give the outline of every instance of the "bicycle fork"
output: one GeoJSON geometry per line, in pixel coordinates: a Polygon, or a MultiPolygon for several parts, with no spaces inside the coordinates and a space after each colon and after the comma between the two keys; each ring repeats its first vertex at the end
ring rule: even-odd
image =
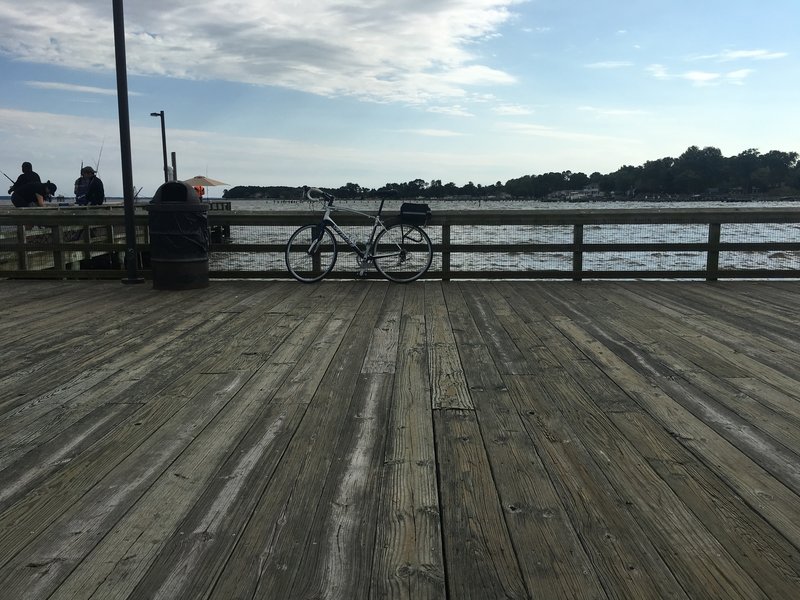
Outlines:
{"type": "Polygon", "coordinates": [[[325,229],[324,222],[316,227],[313,231],[313,238],[306,252],[310,256],[314,256],[319,254],[321,247],[325,229]]]}

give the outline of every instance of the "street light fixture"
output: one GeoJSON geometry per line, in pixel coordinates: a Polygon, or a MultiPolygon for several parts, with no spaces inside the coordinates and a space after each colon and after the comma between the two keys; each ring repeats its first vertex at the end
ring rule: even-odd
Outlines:
{"type": "Polygon", "coordinates": [[[164,111],[162,110],[158,112],[153,112],[149,115],[155,117],[160,117],[162,141],[163,159],[164,173],[165,183],[169,182],[169,170],[167,156],[166,135],[165,128],[164,111]]]}

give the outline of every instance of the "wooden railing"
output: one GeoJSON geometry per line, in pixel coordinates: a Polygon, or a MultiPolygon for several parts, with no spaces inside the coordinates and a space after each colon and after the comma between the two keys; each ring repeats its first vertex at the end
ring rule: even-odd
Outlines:
{"type": "MultiPolygon", "coordinates": [[[[558,278],[562,279],[657,278],[681,278],[715,280],[721,278],[800,278],[800,207],[777,208],[756,206],[744,208],[535,210],[436,211],[427,229],[434,243],[435,260],[427,277],[445,279],[470,278],[558,278]],[[483,259],[501,257],[509,266],[486,264],[483,259]],[[638,257],[625,263],[627,257],[638,257]]],[[[0,209],[0,277],[97,278],[120,277],[126,250],[122,209],[105,207],[101,209],[0,209]]],[[[294,227],[319,220],[319,212],[265,212],[222,210],[208,213],[212,234],[210,277],[215,278],[280,278],[288,276],[282,262],[284,242],[294,227]],[[239,260],[255,256],[269,258],[265,261],[239,260]]],[[[147,212],[138,208],[135,217],[141,273],[148,277],[147,212]]],[[[365,225],[361,217],[336,213],[337,222],[345,226],[365,225]]],[[[353,268],[342,258],[331,277],[353,277],[353,268]]]]}

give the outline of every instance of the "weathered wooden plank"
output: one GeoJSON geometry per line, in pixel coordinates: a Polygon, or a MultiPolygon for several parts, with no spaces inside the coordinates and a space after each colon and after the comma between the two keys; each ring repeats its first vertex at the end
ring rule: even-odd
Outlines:
{"type": "Polygon", "coordinates": [[[16,598],[30,597],[75,598],[91,589],[101,596],[100,590],[114,588],[114,594],[122,595],[123,586],[116,586],[120,570],[126,570],[132,562],[140,563],[142,549],[149,551],[158,540],[160,529],[181,516],[187,503],[193,502],[197,487],[203,485],[202,466],[208,462],[214,463],[214,445],[205,446],[194,461],[175,460],[192,441],[196,430],[202,430],[234,395],[247,378],[240,374],[201,377],[204,387],[191,401],[202,408],[186,403],[148,438],[84,495],[80,504],[66,504],[53,508],[60,513],[49,527],[29,543],[22,553],[3,569],[9,575],[0,582],[16,598]],[[152,487],[158,478],[162,481],[160,494],[152,487]],[[70,581],[49,596],[68,576],[70,581]]]}
{"type": "MultiPolygon", "coordinates": [[[[718,433],[796,492],[800,494],[800,471],[796,468],[800,458],[791,448],[791,431],[786,435],[767,423],[767,428],[790,444],[789,449],[758,429],[759,420],[764,425],[770,417],[748,409],[745,403],[730,397],[725,398],[725,393],[709,394],[708,390],[715,387],[713,377],[703,375],[703,369],[690,365],[699,363],[696,353],[685,358],[686,348],[693,346],[689,333],[674,341],[675,334],[666,330],[650,331],[654,337],[644,331],[630,327],[617,317],[609,316],[601,325],[591,307],[577,308],[570,306],[564,310],[596,339],[613,350],[633,367],[648,376],[678,402],[718,433]],[[652,348],[659,345],[658,351],[652,348]]],[[[714,346],[717,355],[722,353],[723,347],[714,346]]],[[[710,346],[715,342],[705,340],[710,346]]],[[[559,322],[568,322],[562,317],[559,322]]]]}
{"type": "Polygon", "coordinates": [[[166,420],[172,417],[190,398],[179,396],[168,396],[168,399],[142,406],[135,414],[135,418],[124,421],[114,431],[114,435],[108,435],[92,446],[84,453],[79,461],[72,461],[40,484],[35,493],[29,494],[0,513],[0,535],[5,541],[0,547],[0,566],[4,565],[21,550],[23,546],[40,533],[60,516],[61,512],[82,497],[86,490],[95,485],[129,454],[143,443],[166,420]]]}
{"type": "Polygon", "coordinates": [[[800,585],[800,557],[796,548],[777,531],[749,508],[735,492],[710,469],[685,448],[666,430],[658,426],[647,416],[639,412],[610,414],[616,426],[647,460],[650,465],[689,509],[697,516],[703,527],[715,536],[726,550],[737,562],[740,568],[748,573],[769,598],[791,598],[800,585]]]}
{"type": "MultiPolygon", "coordinates": [[[[28,361],[19,367],[13,375],[0,383],[14,397],[1,405],[6,408],[16,406],[50,389],[50,381],[75,375],[77,364],[82,372],[96,367],[109,368],[110,363],[114,362],[119,370],[132,365],[126,372],[133,374],[138,369],[147,370],[148,366],[138,359],[144,354],[148,360],[158,360],[151,356],[153,350],[169,344],[176,338],[182,338],[191,347],[197,347],[190,337],[225,321],[226,315],[215,310],[227,303],[227,297],[221,293],[215,297],[216,306],[210,304],[208,313],[200,311],[183,312],[171,316],[169,312],[159,313],[156,321],[144,326],[138,325],[136,315],[125,317],[121,324],[108,320],[108,324],[98,326],[95,333],[104,341],[97,343],[88,332],[92,314],[84,315],[87,332],[83,338],[65,342],[52,348],[53,353],[39,354],[40,361],[28,361]]],[[[111,315],[116,311],[108,307],[111,315]]]]}
{"type": "MultiPolygon", "coordinates": [[[[114,402],[134,402],[137,395],[133,390],[138,387],[152,388],[164,376],[183,371],[198,362],[216,362],[216,354],[233,355],[238,341],[248,337],[236,335],[238,329],[248,330],[247,326],[265,320],[257,310],[248,314],[225,312],[212,318],[204,317],[205,322],[199,322],[195,331],[199,334],[206,334],[216,327],[214,341],[203,347],[195,343],[191,331],[184,331],[182,327],[167,329],[173,333],[165,335],[152,329],[155,339],[148,339],[148,330],[143,327],[141,337],[135,340],[139,349],[123,353],[111,348],[102,368],[93,368],[93,361],[86,356],[83,370],[76,379],[63,386],[52,389],[10,412],[0,417],[0,434],[14,444],[31,436],[53,435],[89,413],[101,403],[114,402]],[[152,358],[161,366],[155,376],[141,376],[152,358]],[[103,394],[91,393],[91,389],[103,382],[103,394]],[[3,430],[9,424],[14,428],[14,432],[3,430]],[[168,350],[163,350],[166,342],[171,342],[168,350]],[[135,357],[137,365],[129,368],[135,357]],[[222,320],[223,315],[233,317],[222,320]],[[173,345],[180,339],[180,346],[173,345]]],[[[159,321],[157,326],[161,329],[168,321],[159,321]]]]}
{"type": "Polygon", "coordinates": [[[382,306],[368,343],[361,369],[333,457],[333,461],[315,515],[307,524],[311,534],[296,568],[297,574],[287,598],[369,598],[377,520],[379,486],[385,450],[386,432],[385,424],[391,403],[401,319],[407,287],[373,284],[368,300],[377,301],[384,295],[382,306]]]}
{"type": "MultiPolygon", "coordinates": [[[[497,289],[527,325],[529,329],[541,343],[557,361],[558,365],[568,368],[577,362],[587,360],[585,356],[566,340],[563,334],[554,327],[549,319],[563,314],[558,304],[553,302],[541,292],[547,286],[537,282],[526,282],[512,285],[507,283],[496,284],[497,289]]],[[[536,360],[543,360],[546,369],[553,366],[547,353],[540,352],[535,355],[536,360]]],[[[576,284],[556,284],[558,290],[563,290],[571,293],[576,284]]]]}
{"type": "Polygon", "coordinates": [[[424,285],[425,295],[425,321],[427,336],[426,340],[429,366],[433,409],[460,409],[469,410],[474,408],[467,387],[463,369],[457,350],[447,307],[441,287],[448,284],[427,281],[424,285]]]}
{"type": "MultiPolygon", "coordinates": [[[[509,533],[529,595],[535,598],[607,598],[606,594],[575,530],[551,482],[551,476],[540,459],[534,442],[527,434],[517,406],[505,386],[494,390],[484,390],[482,384],[472,386],[480,429],[509,533]]],[[[504,316],[505,325],[514,330],[524,325],[503,297],[495,294],[492,284],[480,284],[479,291],[486,297],[493,297],[492,307],[496,308],[495,314],[504,316]]],[[[484,310],[472,311],[476,333],[484,331],[484,310]]],[[[491,370],[492,361],[487,358],[480,361],[485,370],[491,370]]],[[[494,356],[494,362],[500,364],[507,352],[494,356]]],[[[496,371],[491,377],[505,380],[505,376],[496,371]]],[[[487,344],[487,350],[494,351],[495,345],[487,344]]],[[[547,363],[558,364],[551,356],[547,363]]],[[[553,375],[552,367],[544,377],[553,375]]]]}
{"type": "MultiPolygon", "coordinates": [[[[121,370],[109,376],[104,370],[87,371],[80,376],[81,380],[88,380],[98,388],[93,391],[81,385],[71,396],[58,388],[28,403],[30,410],[24,411],[25,405],[9,418],[0,418],[0,433],[6,423],[15,430],[3,433],[11,447],[3,451],[0,464],[5,465],[19,457],[35,439],[42,443],[66,430],[74,423],[78,423],[104,404],[129,404],[136,398],[144,398],[165,384],[162,376],[182,371],[193,363],[202,365],[204,360],[216,362],[215,354],[234,356],[240,339],[266,338],[270,345],[279,344],[291,330],[291,323],[287,320],[280,322],[284,332],[273,332],[258,310],[248,313],[226,313],[237,317],[226,320],[217,331],[216,341],[203,347],[191,342],[172,347],[179,352],[172,358],[160,358],[158,363],[161,367],[158,375],[147,377],[136,376],[135,372],[121,370]],[[237,334],[237,330],[260,331],[258,335],[245,336],[237,334]],[[48,397],[59,403],[54,407],[47,404],[48,397]],[[250,326],[257,322],[262,325],[261,331],[250,326]]],[[[55,446],[55,456],[73,452],[70,444],[65,447],[55,446]]],[[[60,459],[42,461],[52,469],[56,467],[60,459]]],[[[94,435],[102,435],[104,429],[100,426],[94,435]]],[[[108,420],[104,417],[96,426],[108,420]]],[[[48,455],[37,454],[42,458],[48,455]]],[[[118,412],[125,413],[121,407],[118,412]]],[[[34,470],[44,471],[41,467],[34,470]]]]}
{"type": "Polygon", "coordinates": [[[369,598],[372,581],[372,563],[375,550],[378,506],[378,492],[384,457],[386,433],[385,425],[394,376],[387,373],[361,373],[358,378],[344,427],[333,455],[334,459],[314,517],[306,523],[311,533],[303,549],[298,552],[295,578],[287,598],[369,598]]]}
{"type": "Polygon", "coordinates": [[[575,379],[577,397],[583,397],[582,389],[591,400],[591,405],[584,404],[577,408],[568,409],[570,402],[561,403],[560,410],[570,416],[570,422],[580,423],[593,406],[604,413],[647,460],[654,469],[718,540],[744,570],[774,599],[790,596],[789,590],[796,586],[797,568],[800,558],[791,545],[757,515],[743,509],[741,499],[682,445],[670,433],[651,418],[600,369],[589,361],[576,361],[571,369],[564,371],[575,379]]]}
{"type": "Polygon", "coordinates": [[[668,282],[423,282],[401,287],[372,279],[305,286],[293,282],[217,281],[208,289],[169,294],[116,282],[2,282],[0,288],[0,513],[0,588],[15,598],[199,598],[218,597],[440,598],[451,597],[595,598],[662,597],[790,598],[800,583],[800,494],[797,485],[800,444],[800,339],[795,334],[798,282],[726,282],[714,285],[668,282]]]}
{"type": "Polygon", "coordinates": [[[534,439],[564,508],[603,586],[611,596],[626,598],[689,598],[628,507],[628,494],[621,496],[605,477],[602,466],[595,462],[591,452],[584,447],[579,436],[571,430],[568,417],[551,407],[555,399],[546,397],[552,391],[543,387],[546,380],[529,376],[516,376],[511,379],[509,389],[524,416],[527,431],[534,439]]]}
{"type": "Polygon", "coordinates": [[[726,441],[699,419],[650,382],[648,378],[631,367],[600,342],[569,323],[561,322],[558,326],[567,333],[572,341],[583,349],[606,373],[611,373],[615,382],[668,431],[712,469],[756,511],[794,544],[800,547],[800,510],[797,495],[726,441]]]}
{"type": "Polygon", "coordinates": [[[440,470],[449,474],[441,483],[443,535],[449,595],[460,598],[488,599],[501,598],[526,598],[528,595],[506,524],[475,413],[471,411],[439,411],[435,414],[438,462],[440,470]]]}
{"type": "Polygon", "coordinates": [[[405,312],[413,305],[420,309],[419,287],[415,286],[410,292],[401,323],[399,352],[388,422],[385,458],[382,470],[371,590],[369,597],[417,600],[445,598],[445,568],[442,550],[441,512],[436,475],[436,453],[431,412],[431,386],[425,349],[426,331],[423,314],[405,312]]]}
{"type": "MultiPolygon", "coordinates": [[[[719,333],[732,330],[747,333],[735,349],[747,352],[765,342],[784,348],[800,351],[800,341],[791,333],[800,326],[796,316],[798,303],[788,310],[782,305],[768,304],[764,297],[759,301],[760,309],[748,308],[748,303],[739,301],[737,295],[726,293],[728,288],[723,285],[719,290],[709,285],[710,290],[700,286],[704,293],[688,289],[685,295],[675,294],[676,290],[662,284],[655,289],[658,297],[674,303],[692,303],[700,314],[713,319],[714,327],[702,330],[704,334],[713,339],[723,339],[719,333]],[[754,321],[759,323],[758,329],[753,327],[754,321]],[[714,330],[715,326],[720,332],[714,330]]],[[[700,328],[703,320],[698,319],[700,328]]],[[[792,360],[791,356],[785,358],[792,360]]]]}
{"type": "Polygon", "coordinates": [[[346,408],[350,403],[366,349],[364,340],[374,328],[381,306],[381,295],[370,296],[371,286],[365,285],[352,303],[353,308],[348,319],[349,326],[336,355],[324,375],[313,397],[298,400],[309,405],[292,439],[231,554],[226,568],[220,575],[211,597],[226,598],[248,595],[252,597],[289,597],[293,581],[298,574],[297,555],[312,534],[307,525],[318,508],[326,477],[331,468],[334,450],[345,423],[346,408]],[[359,308],[359,320],[353,320],[354,311],[359,308]]]}
{"type": "MultiPolygon", "coordinates": [[[[394,373],[398,348],[399,325],[401,317],[404,296],[403,289],[396,286],[391,286],[385,291],[386,295],[385,302],[374,331],[369,338],[369,342],[361,369],[361,373],[385,373],[390,374],[394,373]]],[[[386,284],[376,284],[376,289],[381,285],[386,286],[386,284]]]]}
{"type": "Polygon", "coordinates": [[[483,296],[490,303],[496,319],[525,358],[528,366],[526,372],[530,374],[544,374],[551,369],[560,369],[560,364],[552,351],[545,342],[541,334],[545,322],[537,315],[533,315],[509,303],[500,284],[494,283],[481,288],[483,296]]]}
{"type": "MultiPolygon", "coordinates": [[[[182,379],[185,380],[180,382],[174,387],[179,387],[182,391],[183,396],[179,396],[179,401],[175,403],[175,397],[168,404],[174,403],[177,408],[186,403],[186,399],[184,399],[185,393],[189,391],[191,386],[187,386],[187,382],[192,380],[193,375],[189,374],[182,379]]],[[[220,344],[228,343],[228,338],[223,336],[215,343],[220,344]]],[[[183,347],[179,345],[176,348],[185,361],[186,357],[182,352],[183,347]]],[[[142,430],[147,430],[147,427],[142,427],[142,423],[141,421],[136,424],[142,430]]],[[[155,419],[153,422],[153,427],[158,427],[158,423],[155,419]]],[[[202,352],[203,348],[198,346],[198,351],[202,352]]],[[[141,413],[135,415],[138,417],[142,416],[141,413]]],[[[100,447],[104,447],[102,443],[100,447]]],[[[124,452],[121,456],[124,457],[124,452]]],[[[123,414],[125,412],[123,408],[123,414]]]]}
{"type": "MultiPolygon", "coordinates": [[[[440,471],[449,474],[441,483],[443,531],[450,594],[460,598],[526,598],[528,593],[505,517],[503,505],[497,489],[501,483],[494,480],[490,459],[485,446],[490,447],[496,439],[507,435],[506,431],[495,431],[483,432],[475,412],[447,410],[435,412],[437,455],[440,471]]],[[[445,287],[445,297],[451,314],[456,315],[454,333],[476,410],[481,411],[480,403],[500,403],[505,386],[489,352],[481,330],[473,319],[466,301],[457,284],[445,287]]]]}
{"type": "Polygon", "coordinates": [[[635,302],[634,306],[649,307],[651,312],[651,323],[657,322],[660,329],[669,329],[681,336],[683,331],[691,330],[707,338],[715,340],[726,347],[735,351],[727,356],[735,363],[742,354],[759,363],[769,365],[784,375],[791,377],[800,370],[800,341],[793,336],[790,330],[783,331],[780,336],[771,335],[763,327],[753,328],[751,319],[745,319],[736,324],[728,323],[726,310],[711,305],[709,312],[696,311],[689,318],[685,318],[674,310],[677,303],[654,294],[654,298],[650,298],[634,288],[619,288],[609,293],[620,297],[621,301],[635,302]],[[775,355],[782,355],[782,361],[774,361],[775,355]]]}
{"type": "MultiPolygon", "coordinates": [[[[733,543],[742,556],[736,555],[737,559],[752,577],[759,579],[759,584],[774,590],[783,590],[793,585],[792,568],[782,561],[786,558],[768,552],[768,557],[759,565],[752,564],[760,561],[748,561],[747,556],[758,554],[764,545],[762,536],[763,532],[758,529],[762,521],[758,518],[745,526],[747,515],[738,515],[732,512],[726,514],[726,523],[717,523],[714,533],[717,537],[721,537],[726,548],[730,548],[733,543]],[[734,541],[730,539],[730,531],[738,531],[739,535],[734,541]],[[765,567],[770,567],[770,576],[765,577],[761,574],[765,567]],[[772,574],[779,573],[777,577],[772,574]]],[[[639,437],[646,431],[645,425],[650,423],[649,418],[645,418],[640,411],[635,409],[627,395],[620,401],[613,398],[619,395],[619,389],[615,386],[604,390],[601,383],[608,380],[599,372],[585,372],[584,367],[591,363],[581,361],[572,364],[579,366],[581,386],[590,391],[593,402],[598,403],[616,421],[637,418],[638,429],[632,428],[630,438],[633,444],[637,444],[641,441],[639,437]]],[[[704,491],[702,487],[689,492],[684,487],[682,499],[691,505],[696,506],[705,502],[712,505],[724,502],[719,490],[709,498],[702,498],[697,492],[704,491]]],[[[717,486],[726,491],[729,497],[733,493],[721,483],[717,486]]],[[[663,435],[674,443],[674,438],[665,430],[663,435]]],[[[713,520],[703,516],[704,523],[713,520]]],[[[573,368],[570,372],[575,375],[577,371],[573,368]]],[[[715,520],[720,517],[714,512],[715,520]]],[[[603,312],[604,317],[610,313],[603,312]]]]}
{"type": "MultiPolygon", "coordinates": [[[[203,597],[211,590],[253,515],[308,408],[310,399],[314,394],[347,329],[363,294],[349,286],[357,294],[346,298],[351,304],[343,309],[344,317],[333,317],[328,312],[307,319],[267,362],[244,394],[242,401],[261,407],[260,412],[241,423],[247,427],[244,437],[229,441],[230,453],[200,497],[176,530],[172,531],[158,555],[150,559],[147,571],[138,583],[131,577],[131,584],[136,584],[130,598],[151,598],[203,597]]],[[[239,576],[235,569],[230,575],[239,576]]]]}
{"type": "Polygon", "coordinates": [[[586,394],[572,378],[567,376],[536,380],[538,412],[549,422],[556,422],[568,413],[572,431],[598,468],[589,472],[603,474],[586,485],[597,485],[600,493],[604,493],[610,486],[620,498],[620,516],[636,522],[682,588],[692,598],[758,598],[764,596],[751,577],[742,571],[721,543],[715,538],[651,468],[643,463],[641,455],[619,432],[611,421],[598,411],[586,394]],[[670,548],[681,548],[681,553],[669,552],[670,548]],[[637,491],[645,489],[649,492],[643,495],[637,491]]]}
{"type": "Polygon", "coordinates": [[[512,337],[499,320],[504,317],[507,321],[511,316],[511,312],[504,303],[495,303],[489,302],[485,299],[483,290],[491,287],[487,286],[470,285],[461,288],[469,310],[494,361],[496,370],[502,374],[527,374],[538,370],[535,365],[516,345],[512,337]]]}

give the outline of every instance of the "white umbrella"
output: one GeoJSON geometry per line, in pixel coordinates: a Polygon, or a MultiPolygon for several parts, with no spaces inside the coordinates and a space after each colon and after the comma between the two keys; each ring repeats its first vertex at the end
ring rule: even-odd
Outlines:
{"type": "Polygon", "coordinates": [[[227,183],[200,175],[191,178],[183,181],[185,183],[192,186],[196,186],[197,185],[207,187],[220,186],[224,185],[228,185],[227,183]]]}

